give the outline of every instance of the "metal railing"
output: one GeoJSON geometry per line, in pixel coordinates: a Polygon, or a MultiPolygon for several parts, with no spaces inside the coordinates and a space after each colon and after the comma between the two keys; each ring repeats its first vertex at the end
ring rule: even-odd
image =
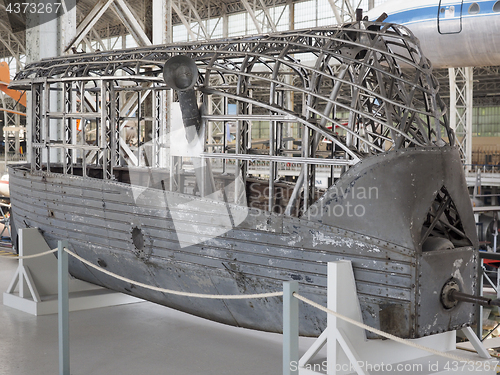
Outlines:
{"type": "Polygon", "coordinates": [[[500,173],[500,165],[480,164],[464,164],[465,171],[471,173],[475,173],[479,170],[483,173],[500,173]]]}

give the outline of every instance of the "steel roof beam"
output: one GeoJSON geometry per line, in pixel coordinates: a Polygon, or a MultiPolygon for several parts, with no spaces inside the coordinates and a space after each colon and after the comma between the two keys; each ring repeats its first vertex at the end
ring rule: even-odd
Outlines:
{"type": "Polygon", "coordinates": [[[210,35],[203,22],[198,12],[190,0],[185,0],[185,1],[188,5],[189,8],[194,15],[199,25],[203,32],[204,36],[204,38],[208,40],[210,37],[210,35]]]}
{"type": "Polygon", "coordinates": [[[258,20],[253,9],[250,5],[247,0],[241,0],[245,8],[252,19],[256,28],[258,33],[261,34],[263,33],[262,28],[259,21],[258,20]]]}
{"type": "Polygon", "coordinates": [[[9,42],[2,38],[1,34],[0,37],[0,43],[2,43],[9,51],[16,60],[20,67],[21,66],[23,65],[20,60],[19,55],[16,51],[15,52],[9,42]]]}
{"type": "Polygon", "coordinates": [[[64,52],[67,52],[70,48],[74,46],[76,47],[90,31],[105,12],[114,1],[115,0],[99,0],[97,4],[94,7],[79,25],[78,25],[75,36],[65,48],[64,52]]]}
{"type": "Polygon", "coordinates": [[[197,40],[196,36],[192,30],[190,25],[188,21],[180,8],[176,3],[172,1],[172,8],[178,16],[182,23],[193,40],[197,40]]]}
{"type": "Polygon", "coordinates": [[[144,31],[143,27],[139,23],[136,17],[128,6],[124,0],[115,0],[113,4],[112,3],[113,9],[119,16],[121,21],[122,21],[139,45],[143,46],[147,46],[152,44],[150,40],[144,31]]]}
{"type": "Polygon", "coordinates": [[[104,43],[100,36],[94,28],[92,28],[91,31],[95,39],[100,45],[102,49],[103,50],[107,50],[107,48],[104,43]]]}
{"type": "MultiPolygon", "coordinates": [[[[339,25],[346,22],[354,21],[356,18],[355,9],[349,0],[328,0],[332,10],[334,13],[336,20],[339,25]]],[[[359,1],[357,7],[360,5],[361,1],[359,1]]],[[[370,4],[369,7],[370,9],[370,4]]]]}
{"type": "Polygon", "coordinates": [[[270,14],[268,9],[263,0],[259,0],[265,15],[269,23],[272,32],[277,32],[277,28],[275,23],[270,14]]]}
{"type": "Polygon", "coordinates": [[[90,52],[92,53],[96,51],[95,50],[92,45],[92,41],[87,37],[89,36],[85,36],[82,40],[83,43],[84,41],[86,45],[87,45],[90,50],[91,51],[86,51],[87,53],[90,52]]]}
{"type": "Polygon", "coordinates": [[[25,52],[25,47],[24,45],[19,39],[5,24],[1,23],[0,24],[0,29],[8,34],[9,38],[15,42],[23,55],[25,52]]]}
{"type": "Polygon", "coordinates": [[[337,23],[338,24],[342,24],[343,22],[343,20],[340,11],[339,13],[339,8],[338,8],[335,0],[329,0],[329,5],[330,3],[331,8],[334,13],[337,23]]]}

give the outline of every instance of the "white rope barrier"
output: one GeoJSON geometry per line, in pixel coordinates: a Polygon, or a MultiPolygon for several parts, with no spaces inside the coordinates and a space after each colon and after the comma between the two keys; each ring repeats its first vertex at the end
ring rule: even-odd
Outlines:
{"type": "Polygon", "coordinates": [[[153,286],[132,280],[116,274],[97,266],[81,257],[69,250],[65,248],[66,252],[82,262],[83,263],[99,271],[123,281],[145,288],[163,293],[195,298],[218,299],[249,299],[273,297],[282,296],[284,292],[276,292],[257,294],[231,295],[215,295],[195,293],[184,292],[167,289],[162,288],[153,286]]]}
{"type": "Polygon", "coordinates": [[[56,248],[51,250],[50,250],[40,253],[31,255],[21,256],[15,254],[9,255],[0,255],[0,258],[19,259],[30,259],[39,257],[53,253],[57,252],[59,250],[56,248]]]}
{"type": "Polygon", "coordinates": [[[294,292],[293,296],[302,301],[316,308],[354,325],[386,338],[417,349],[429,352],[429,353],[440,356],[462,363],[476,363],[469,359],[465,358],[445,352],[436,350],[413,342],[382,331],[378,329],[374,328],[331,310],[294,292]]]}
{"type": "MultiPolygon", "coordinates": [[[[126,278],[104,269],[102,267],[95,265],[66,248],[65,249],[66,252],[83,263],[103,273],[125,282],[139,286],[148,289],[164,293],[194,298],[219,299],[250,299],[274,297],[283,296],[283,291],[257,294],[235,295],[215,295],[184,292],[157,287],[146,284],[126,278]]],[[[430,348],[385,332],[362,323],[329,309],[294,292],[293,296],[301,301],[351,324],[386,338],[414,348],[428,352],[432,354],[460,362],[465,363],[474,362],[469,359],[441,351],[430,348]]],[[[57,248],[40,253],[26,256],[0,255],[0,258],[21,259],[28,259],[35,258],[57,252],[57,248]]]]}

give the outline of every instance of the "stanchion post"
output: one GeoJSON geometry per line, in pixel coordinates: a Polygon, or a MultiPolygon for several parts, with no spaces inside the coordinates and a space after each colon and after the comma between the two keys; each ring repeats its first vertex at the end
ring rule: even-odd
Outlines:
{"type": "MultiPolygon", "coordinates": [[[[476,328],[476,334],[481,340],[483,336],[483,308],[480,304],[476,304],[476,316],[477,318],[476,323],[477,321],[476,328]]],[[[483,291],[483,287],[484,267],[484,259],[480,258],[479,272],[478,283],[478,289],[482,296],[483,291]]],[[[499,275],[497,273],[497,279],[499,275]]],[[[498,288],[497,290],[497,296],[498,294],[498,288]]]]}
{"type": "Polygon", "coordinates": [[[59,375],[70,375],[69,354],[69,297],[68,284],[69,280],[68,267],[68,255],[64,249],[67,245],[67,241],[58,241],[58,318],[59,340],[59,375]]]}
{"type": "Polygon", "coordinates": [[[283,291],[283,375],[298,375],[299,355],[298,349],[299,331],[299,310],[298,299],[293,296],[293,292],[298,292],[298,281],[292,281],[290,282],[284,282],[283,291]]]}

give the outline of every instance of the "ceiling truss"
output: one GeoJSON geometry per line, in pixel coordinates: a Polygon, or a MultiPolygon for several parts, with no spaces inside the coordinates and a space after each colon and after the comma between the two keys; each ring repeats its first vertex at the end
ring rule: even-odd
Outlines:
{"type": "MultiPolygon", "coordinates": [[[[104,50],[111,48],[122,48],[124,43],[106,43],[107,38],[128,35],[133,36],[139,46],[151,46],[150,25],[149,26],[152,0],[79,0],[77,11],[80,20],[75,38],[66,48],[67,53],[82,50],[82,42],[85,51],[104,50]]],[[[277,31],[277,25],[282,14],[274,13],[273,8],[285,5],[290,7],[299,2],[293,0],[167,0],[172,8],[170,25],[184,25],[190,40],[195,41],[209,40],[213,38],[215,29],[222,27],[224,31],[223,37],[227,37],[227,19],[229,15],[246,12],[256,31],[262,33],[277,31]]],[[[486,67],[482,68],[474,68],[474,104],[480,106],[500,105],[500,67],[486,67]]],[[[25,52],[25,32],[11,32],[5,6],[0,1],[0,57],[15,58],[17,70],[22,69],[25,52]]],[[[328,0],[332,11],[332,23],[350,22],[355,16],[355,9],[362,6],[361,0],[328,0]]],[[[441,92],[445,102],[449,100],[449,91],[448,70],[436,71],[441,85],[441,92]]],[[[374,1],[368,1],[369,7],[373,6],[374,1]]],[[[293,23],[289,23],[289,28],[294,28],[293,23]]]]}

